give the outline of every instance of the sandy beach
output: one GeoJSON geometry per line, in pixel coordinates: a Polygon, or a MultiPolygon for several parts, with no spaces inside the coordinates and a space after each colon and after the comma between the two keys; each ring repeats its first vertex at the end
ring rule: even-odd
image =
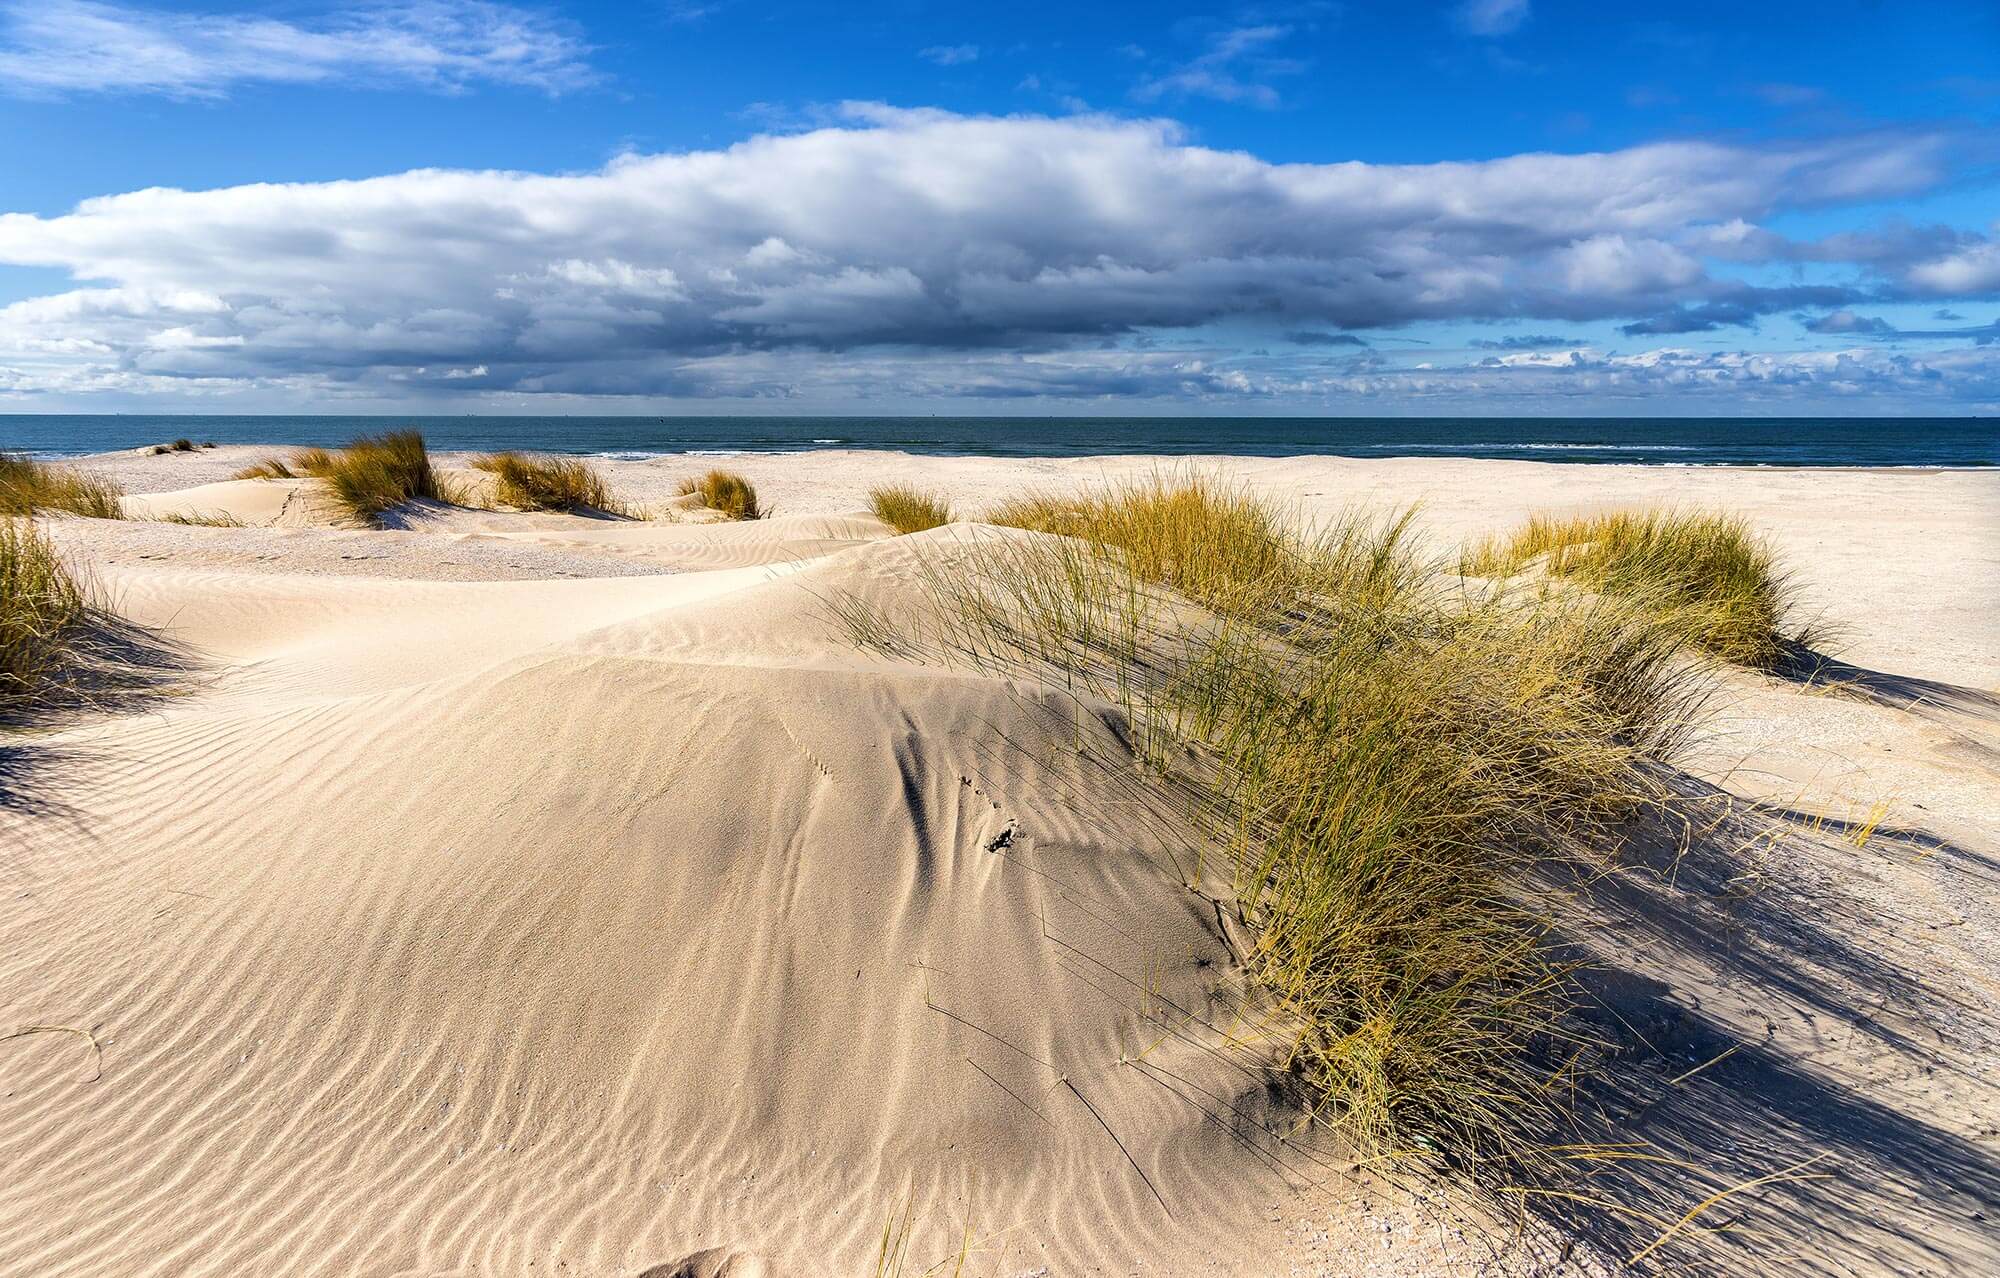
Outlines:
{"type": "Polygon", "coordinates": [[[880,1273],[885,1230],[908,1240],[901,1272],[1005,1275],[1590,1274],[1661,1271],[1640,1247],[1715,1193],[1719,1272],[1974,1275],[2000,1269],[2000,472],[1623,467],[1432,459],[938,458],[853,450],[597,464],[622,500],[663,510],[686,475],[714,460],[753,480],[769,517],[744,523],[617,519],[420,504],[363,528],[316,503],[311,480],[230,480],[271,447],[81,458],[124,488],[126,518],[45,521],[115,611],[171,648],[156,694],[66,717],[0,748],[0,1273],[30,1275],[824,1275],[880,1273]],[[1657,1153],[1658,1166],[1616,1173],[1651,1218],[1580,1230],[1447,1177],[1385,1176],[1312,1132],[1245,1040],[1259,1000],[1241,962],[1255,940],[1190,883],[1135,783],[1097,765],[1121,740],[1043,685],[857,650],[828,616],[834,597],[895,601],[998,500],[1193,469],[1227,478],[1309,521],[1416,506],[1419,534],[1441,554],[1539,513],[1698,507],[1743,515],[1767,538],[1832,636],[1817,681],[1732,670],[1687,767],[1689,781],[1777,816],[1783,839],[1686,850],[1571,891],[1573,941],[1593,957],[1591,1026],[1621,1068],[1591,1105],[1605,1137],[1657,1153]],[[967,522],[901,537],[867,510],[869,489],[894,481],[939,492],[967,522]]]}

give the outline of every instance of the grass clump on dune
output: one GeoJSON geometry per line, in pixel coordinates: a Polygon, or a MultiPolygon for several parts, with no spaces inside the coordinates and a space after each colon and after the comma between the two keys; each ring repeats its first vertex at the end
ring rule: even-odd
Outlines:
{"type": "Polygon", "coordinates": [[[231,476],[232,480],[303,480],[307,478],[324,478],[334,467],[334,454],[325,448],[301,448],[289,458],[266,458],[254,466],[246,466],[231,476]]]}
{"type": "Polygon", "coordinates": [[[421,434],[411,429],[360,438],[326,458],[323,469],[312,472],[323,478],[339,502],[360,519],[372,519],[395,506],[418,498],[440,499],[442,495],[421,434]]]}
{"type": "Polygon", "coordinates": [[[1288,532],[1288,513],[1218,479],[1195,472],[1177,476],[1156,476],[1078,496],[1033,495],[1004,502],[987,513],[985,522],[1073,538],[1110,550],[1135,578],[1169,587],[1222,615],[1262,622],[1311,602],[1308,611],[1368,609],[1392,615],[1417,594],[1422,569],[1411,552],[1407,536],[1409,515],[1375,526],[1351,519],[1304,535],[1288,532]]]}
{"type": "Polygon", "coordinates": [[[247,526],[241,519],[224,510],[171,512],[158,517],[157,522],[186,526],[229,528],[239,528],[247,526]]]}
{"type": "Polygon", "coordinates": [[[15,729],[61,708],[108,707],[168,694],[189,656],[175,644],[113,615],[103,608],[86,578],[67,564],[47,532],[32,519],[0,516],[0,727],[15,729]]]}
{"type": "Polygon", "coordinates": [[[287,458],[270,458],[235,472],[230,478],[241,480],[272,479],[294,479],[325,476],[334,466],[335,453],[322,447],[307,447],[287,458]]]}
{"type": "Polygon", "coordinates": [[[294,454],[291,464],[299,474],[309,476],[323,476],[333,468],[335,454],[326,448],[314,446],[305,448],[294,454]]]}
{"type": "Polygon", "coordinates": [[[523,510],[592,510],[610,513],[630,513],[612,495],[601,474],[592,465],[579,459],[533,456],[507,451],[472,459],[471,466],[495,475],[495,494],[501,503],[523,510]]]}
{"type": "Polygon", "coordinates": [[[734,520],[754,520],[762,517],[755,489],[748,479],[736,472],[714,469],[699,477],[691,477],[682,481],[678,490],[682,496],[696,495],[703,506],[721,513],[734,520]]]}
{"type": "Polygon", "coordinates": [[[40,462],[18,454],[0,453],[0,516],[58,512],[96,518],[120,518],[120,488],[113,482],[75,469],[40,462]]]}
{"type": "Polygon", "coordinates": [[[1304,561],[1282,530],[1281,513],[1210,477],[1196,474],[1173,478],[1161,476],[1077,496],[1037,494],[1005,501],[985,515],[986,522],[1079,539],[1118,551],[1126,568],[1140,579],[1166,585],[1211,608],[1230,613],[1256,610],[1273,592],[1300,589],[1295,578],[1304,561]]]}
{"type": "Polygon", "coordinates": [[[86,595],[45,534],[29,520],[0,516],[0,718],[31,704],[57,676],[68,658],[87,613],[86,595]]]}
{"type": "Polygon", "coordinates": [[[1002,506],[998,521],[1062,534],[1062,539],[977,538],[925,558],[923,609],[897,618],[852,598],[834,605],[852,638],[867,646],[1041,680],[1119,709],[1136,753],[1178,798],[1190,847],[1226,866],[1237,911],[1257,936],[1247,964],[1276,1002],[1283,1064],[1308,1086],[1315,1115],[1365,1155],[1527,1162],[1561,1110],[1541,1048],[1560,1041],[1573,982],[1531,885],[1539,865],[1603,854],[1631,815],[1662,799],[1651,769],[1683,745],[1709,687],[1703,663],[1686,660],[1679,630],[1623,600],[1533,586],[1470,591],[1412,544],[1407,519],[1359,520],[1292,535],[1283,512],[1213,479],[1158,479],[1075,498],[1031,498],[1002,506]]]}
{"type": "Polygon", "coordinates": [[[324,481],[336,499],[355,517],[368,521],[399,504],[421,498],[437,500],[445,499],[420,432],[408,430],[358,438],[343,449],[305,448],[288,459],[271,458],[235,473],[235,479],[274,479],[317,478],[324,481]]]}
{"type": "Polygon", "coordinates": [[[927,530],[952,522],[953,514],[949,503],[943,498],[908,485],[886,485],[872,489],[869,499],[871,512],[902,535],[927,530]]]}
{"type": "Polygon", "coordinates": [[[236,480],[290,479],[301,478],[300,473],[286,460],[273,458],[257,463],[234,472],[229,478],[236,480]]]}
{"type": "Polygon", "coordinates": [[[1678,624],[1692,641],[1726,661],[1759,669],[1774,669],[1786,653],[1784,626],[1794,606],[1795,590],[1768,546],[1740,517],[1720,513],[1648,511],[1561,518],[1537,515],[1511,535],[1494,538],[1473,549],[1466,559],[1467,572],[1504,577],[1537,565],[1551,577],[1570,579],[1588,589],[1630,599],[1678,624]]]}

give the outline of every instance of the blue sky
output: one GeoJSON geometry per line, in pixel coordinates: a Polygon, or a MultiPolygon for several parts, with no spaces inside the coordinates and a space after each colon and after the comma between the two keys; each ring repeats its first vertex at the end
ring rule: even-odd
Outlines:
{"type": "Polygon", "coordinates": [[[447,0],[391,6],[0,2],[0,410],[1558,413],[1987,413],[2000,404],[2000,5],[1902,3],[1587,5],[1542,0],[1246,6],[655,3],[527,6],[447,0]]]}

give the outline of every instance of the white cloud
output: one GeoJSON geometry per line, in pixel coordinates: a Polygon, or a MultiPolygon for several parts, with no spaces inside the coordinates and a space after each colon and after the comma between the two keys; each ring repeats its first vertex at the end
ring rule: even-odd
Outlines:
{"type": "Polygon", "coordinates": [[[1531,8],[1529,0],[1466,0],[1456,11],[1457,22],[1465,30],[1474,35],[1491,37],[1509,34],[1523,25],[1530,18],[1531,8]]]}
{"type": "Polygon", "coordinates": [[[1907,272],[1909,282],[1915,290],[1931,295],[1960,296],[2000,292],[2000,242],[1989,241],[1970,245],[1958,252],[1914,264],[1907,272]]]}
{"type": "Polygon", "coordinates": [[[1295,74],[1304,68],[1297,61],[1273,56],[1268,49],[1290,35],[1291,27],[1268,24],[1223,30],[1212,37],[1206,51],[1185,64],[1139,82],[1133,95],[1145,102],[1171,96],[1196,96],[1272,109],[1281,104],[1277,90],[1263,80],[1269,76],[1295,74]]]}
{"type": "Polygon", "coordinates": [[[1801,325],[1811,332],[1829,334],[1893,335],[1897,330],[1881,318],[1862,316],[1852,311],[1843,309],[1834,311],[1818,318],[1803,321],[1801,325]]]}
{"type": "MultiPolygon", "coordinates": [[[[1229,327],[1366,330],[1430,320],[1625,320],[1635,334],[1718,330],[1779,310],[1831,309],[1858,299],[1858,284],[1760,287],[1709,270],[1711,248],[1752,243],[1757,222],[1779,209],[1907,194],[1945,181],[1952,159],[1940,138],[1876,135],[1760,149],[1681,141],[1606,153],[1420,165],[1286,164],[1189,145],[1173,124],[1092,117],[974,117],[853,104],[841,126],[753,139],[724,150],[623,158],[599,172],[573,175],[423,170],[358,181],[252,185],[206,191],[146,190],[88,200],[66,215],[0,214],[0,262],[68,270],[78,287],[0,307],[0,361],[12,394],[162,387],[278,387],[322,397],[444,385],[461,392],[551,395],[866,395],[869,387],[924,386],[926,394],[1339,394],[1413,373],[1372,364],[1331,380],[1325,360],[1376,359],[1376,352],[1290,351],[1282,369],[1223,348],[1170,355],[1131,347],[1229,327]]],[[[1786,365],[1718,367],[1711,380],[1770,386],[1786,365]]],[[[1641,374],[1607,361],[1591,376],[1639,385],[1641,374]]]]}
{"type": "Polygon", "coordinates": [[[1554,254],[1566,289],[1579,295],[1622,296],[1658,295],[1695,283],[1703,276],[1702,264],[1681,249],[1658,240],[1606,233],[1579,240],[1554,254]]]}
{"type": "Polygon", "coordinates": [[[558,92],[591,83],[585,47],[563,25],[534,12],[480,0],[435,0],[347,9],[311,25],[248,14],[166,12],[85,0],[0,0],[0,89],[17,94],[157,93],[180,97],[215,97],[244,82],[314,83],[340,80],[406,84],[447,91],[484,81],[558,92]]]}
{"type": "Polygon", "coordinates": [[[1671,396],[1685,403],[1790,404],[1887,397],[1958,407],[1990,405],[2000,400],[2000,352],[1986,349],[1908,354],[1869,349],[1803,352],[1709,352],[1666,347],[1632,354],[1609,354],[1585,348],[1569,351],[1507,357],[1462,371],[1453,393],[1473,392],[1488,398],[1534,397],[1546,400],[1583,396],[1603,400],[1658,400],[1671,396]]]}
{"type": "Polygon", "coordinates": [[[961,44],[948,46],[932,46],[919,51],[919,56],[940,66],[947,67],[970,63],[977,60],[981,52],[979,46],[971,44],[961,44]]]}

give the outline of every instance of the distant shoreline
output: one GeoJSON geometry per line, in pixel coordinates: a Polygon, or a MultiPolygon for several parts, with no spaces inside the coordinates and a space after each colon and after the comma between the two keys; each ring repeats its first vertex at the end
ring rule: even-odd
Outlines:
{"type": "Polygon", "coordinates": [[[779,455],[826,450],[888,452],[913,456],[1060,459],[1132,457],[1234,457],[1461,458],[1680,467],[1982,469],[2000,465],[2000,424],[1980,418],[1253,418],[615,417],[17,415],[0,417],[0,448],[52,458],[118,452],[183,438],[275,448],[310,445],[332,446],[391,427],[415,427],[439,450],[490,451],[515,448],[632,461],[662,457],[779,455]]]}
{"type": "MultiPolygon", "coordinates": [[[[1628,460],[1556,460],[1526,456],[1496,457],[1410,453],[1362,457],[1333,453],[1255,454],[1222,452],[1169,454],[1141,452],[1071,454],[1044,458],[1007,454],[934,454],[906,449],[827,446],[791,449],[692,450],[676,452],[562,454],[612,466],[683,462],[693,466],[735,459],[741,461],[826,458],[850,459],[874,456],[911,464],[934,460],[1099,462],[1109,465],[1155,462],[1166,468],[1188,464],[1205,464],[1367,461],[1372,464],[1473,462],[1589,469],[1680,470],[1782,474],[1889,474],[1913,477],[1935,474],[1984,474],[2000,468],[2000,463],[1936,464],[1788,464],[1725,462],[1639,462],[1628,460]]],[[[92,453],[34,454],[38,459],[85,465],[118,464],[149,455],[156,444],[150,443],[92,453]]],[[[294,440],[229,445],[281,454],[314,446],[294,440]]],[[[441,457],[475,454],[486,450],[439,447],[435,453],[441,457]]],[[[562,450],[526,450],[556,453],[562,450]]]]}

